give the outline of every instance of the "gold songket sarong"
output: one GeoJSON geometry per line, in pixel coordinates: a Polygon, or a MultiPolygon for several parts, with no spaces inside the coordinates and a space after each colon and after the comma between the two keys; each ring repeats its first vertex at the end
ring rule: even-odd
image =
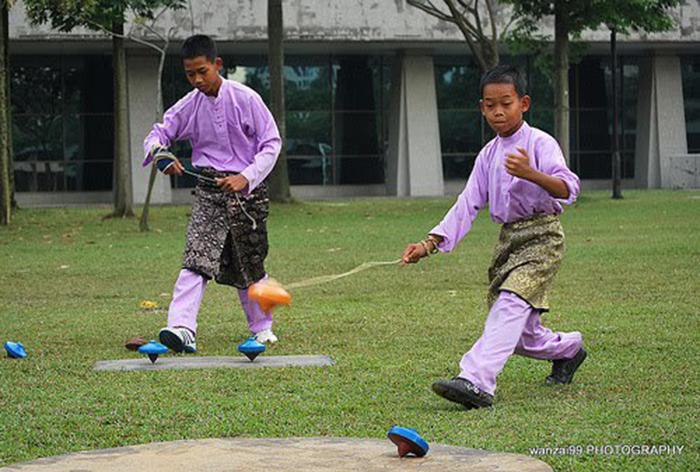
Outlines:
{"type": "Polygon", "coordinates": [[[495,247],[493,260],[488,272],[490,285],[487,298],[489,310],[496,300],[501,290],[506,290],[515,293],[529,303],[533,308],[545,311],[549,309],[547,292],[560,266],[565,251],[564,234],[558,215],[543,215],[502,225],[498,242],[495,247]]]}

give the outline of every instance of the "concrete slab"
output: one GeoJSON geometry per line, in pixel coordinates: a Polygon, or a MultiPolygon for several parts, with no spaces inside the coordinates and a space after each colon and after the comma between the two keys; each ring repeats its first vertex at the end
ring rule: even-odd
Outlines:
{"type": "Polygon", "coordinates": [[[243,356],[238,357],[222,356],[161,356],[153,365],[146,356],[131,359],[100,361],[95,363],[94,370],[164,370],[177,369],[181,370],[190,369],[235,368],[287,367],[294,367],[325,366],[332,365],[336,362],[329,356],[269,356],[261,355],[252,362],[243,356]]]}
{"type": "Polygon", "coordinates": [[[342,472],[352,471],[373,472],[408,472],[412,471],[431,472],[484,472],[488,471],[511,472],[553,472],[552,468],[543,462],[527,456],[477,450],[461,447],[431,444],[429,453],[423,458],[407,457],[399,459],[396,448],[389,440],[350,438],[231,438],[224,439],[187,440],[77,453],[38,460],[1,468],[0,472],[18,471],[27,472],[114,472],[152,470],[165,470],[175,472],[248,472],[254,470],[262,470],[280,472],[342,472]]]}

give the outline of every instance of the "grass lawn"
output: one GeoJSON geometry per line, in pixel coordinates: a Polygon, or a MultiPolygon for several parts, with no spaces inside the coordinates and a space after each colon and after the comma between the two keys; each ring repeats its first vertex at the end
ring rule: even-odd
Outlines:
{"type": "MultiPolygon", "coordinates": [[[[557,471],[698,470],[698,384],[700,228],[700,192],[627,191],[623,201],[611,201],[608,192],[587,193],[562,216],[569,249],[551,295],[553,311],[543,321],[554,330],[581,330],[590,355],[572,385],[552,388],[543,384],[551,364],[517,357],[510,360],[500,375],[495,407],[470,412],[431,393],[431,382],[456,375],[461,356],[480,335],[485,318],[486,272],[499,228],[482,212],[469,235],[453,253],[437,256],[411,267],[379,267],[324,285],[292,290],[293,304],[276,312],[276,332],[282,341],[267,351],[272,355],[318,354],[332,356],[338,364],[328,368],[129,372],[93,372],[94,361],[136,356],[123,348],[125,339],[138,335],[153,337],[162,326],[181,259],[189,208],[167,207],[152,210],[151,233],[139,233],[137,220],[102,220],[107,208],[28,209],[18,212],[11,228],[0,228],[0,341],[22,341],[31,356],[26,360],[0,359],[0,466],[63,453],[181,439],[244,436],[254,437],[339,436],[382,438],[396,424],[417,429],[428,442],[525,454],[532,448],[582,446],[683,446],[682,454],[637,455],[594,452],[572,455],[537,455],[557,471]],[[158,309],[140,308],[141,301],[157,301],[158,309]]],[[[397,260],[407,244],[424,236],[449,208],[453,199],[382,199],[367,201],[302,203],[271,208],[269,273],[284,284],[349,270],[364,262],[397,260]]],[[[201,311],[198,344],[200,355],[237,355],[235,346],[249,335],[234,289],[210,283],[201,311]]]]}

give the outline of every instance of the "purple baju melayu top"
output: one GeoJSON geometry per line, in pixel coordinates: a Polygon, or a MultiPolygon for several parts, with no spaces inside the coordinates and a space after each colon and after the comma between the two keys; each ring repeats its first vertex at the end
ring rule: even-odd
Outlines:
{"type": "Polygon", "coordinates": [[[249,181],[247,192],[253,191],[271,171],[275,164],[282,144],[274,118],[260,96],[247,86],[222,78],[222,83],[216,97],[207,96],[196,88],[175,104],[164,114],[163,123],[156,123],[144,142],[145,158],[143,162],[144,167],[152,161],[151,151],[158,146],[169,147],[172,141],[190,140],[192,147],[192,165],[198,167],[210,167],[222,172],[239,172],[249,181]]]}
{"type": "Polygon", "coordinates": [[[578,195],[580,183],[579,179],[568,167],[557,141],[550,135],[523,122],[519,130],[508,138],[498,136],[489,142],[478,155],[471,174],[464,189],[453,206],[439,224],[428,233],[443,237],[439,247],[442,252],[450,252],[468,232],[479,210],[489,203],[491,219],[496,223],[503,224],[525,219],[538,215],[557,215],[563,212],[562,204],[572,204],[578,195]],[[507,154],[519,154],[518,148],[525,148],[530,158],[530,166],[539,171],[562,180],[569,190],[569,197],[565,200],[552,197],[545,189],[534,183],[518,178],[507,173],[505,163],[507,154]]]}

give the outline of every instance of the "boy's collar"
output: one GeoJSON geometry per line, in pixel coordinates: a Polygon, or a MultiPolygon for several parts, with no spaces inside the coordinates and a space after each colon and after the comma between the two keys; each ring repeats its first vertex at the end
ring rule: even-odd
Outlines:
{"type": "Polygon", "coordinates": [[[509,136],[506,137],[496,136],[500,139],[508,141],[519,139],[526,131],[530,129],[530,127],[528,123],[524,120],[523,120],[520,126],[516,132],[509,136]]]}

